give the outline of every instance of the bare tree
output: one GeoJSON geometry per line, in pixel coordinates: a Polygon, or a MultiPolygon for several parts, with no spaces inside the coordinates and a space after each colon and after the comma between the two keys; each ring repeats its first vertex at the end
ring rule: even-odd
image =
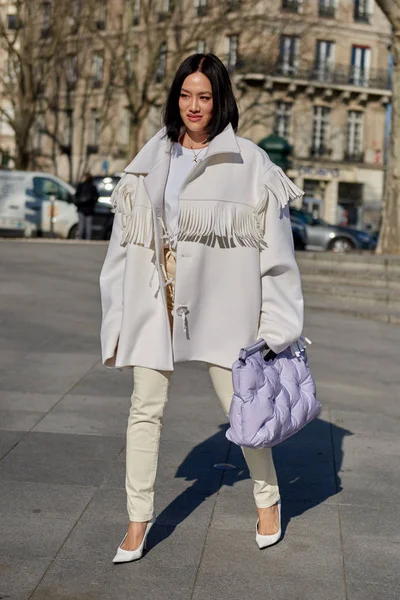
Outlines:
{"type": "MultiPolygon", "coordinates": [[[[185,57],[195,52],[215,52],[223,59],[237,84],[236,91],[242,110],[241,131],[245,131],[250,124],[266,122],[274,109],[266,100],[267,93],[265,83],[267,77],[276,67],[279,49],[279,35],[287,29],[287,21],[283,18],[273,19],[264,0],[232,0],[225,2],[206,2],[190,0],[175,1],[171,0],[125,0],[123,4],[123,16],[117,36],[120,41],[121,71],[119,80],[125,100],[125,109],[129,112],[131,133],[128,153],[133,157],[144,142],[144,129],[151,115],[158,114],[165,101],[168,87],[177,68],[185,57]],[[251,79],[243,76],[254,68],[261,77],[251,79]]],[[[298,24],[304,31],[312,25],[309,21],[303,25],[298,24]]]]}
{"type": "Polygon", "coordinates": [[[92,157],[98,151],[99,141],[110,122],[109,116],[114,104],[116,87],[115,82],[118,70],[115,40],[105,35],[106,11],[99,10],[107,4],[98,0],[75,0],[57,45],[54,66],[50,75],[47,95],[42,98],[41,111],[45,118],[44,134],[51,140],[46,157],[43,152],[41,158],[51,159],[53,171],[57,172],[61,155],[65,155],[68,162],[68,178],[71,183],[79,179],[84,171],[89,169],[92,157]]]}
{"type": "Polygon", "coordinates": [[[59,3],[54,10],[52,18],[46,8],[50,3],[39,4],[36,0],[16,0],[14,4],[15,14],[11,23],[7,21],[8,14],[0,14],[0,46],[6,57],[5,66],[0,76],[0,88],[4,100],[0,106],[0,115],[13,131],[15,139],[15,154],[13,158],[16,169],[28,169],[34,161],[31,139],[33,128],[39,111],[39,107],[47,81],[53,65],[54,52],[57,42],[57,36],[50,35],[53,25],[63,18],[62,7],[59,3]]]}
{"type": "Polygon", "coordinates": [[[391,130],[387,167],[384,190],[384,205],[377,254],[400,254],[400,5],[397,0],[375,0],[388,19],[393,28],[392,45],[393,66],[392,71],[392,88],[393,92],[392,99],[391,130]]]}

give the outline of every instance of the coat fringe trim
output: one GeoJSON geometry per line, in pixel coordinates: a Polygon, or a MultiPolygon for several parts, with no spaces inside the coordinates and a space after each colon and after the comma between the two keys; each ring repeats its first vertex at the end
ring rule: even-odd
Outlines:
{"type": "Polygon", "coordinates": [[[283,209],[292,201],[302,197],[305,193],[288,178],[280,167],[274,165],[265,173],[264,182],[265,195],[268,195],[268,191],[270,191],[275,195],[283,209]]]}
{"type": "Polygon", "coordinates": [[[211,201],[193,201],[181,200],[178,224],[178,241],[199,242],[209,246],[217,246],[229,248],[238,246],[258,248],[268,247],[263,239],[254,210],[251,206],[229,202],[211,201]]]}
{"type": "Polygon", "coordinates": [[[128,243],[142,246],[148,248],[152,246],[154,235],[152,212],[150,207],[134,204],[133,199],[132,189],[121,180],[120,184],[115,189],[111,198],[111,204],[114,211],[122,214],[123,231],[120,245],[125,247],[128,243]]]}

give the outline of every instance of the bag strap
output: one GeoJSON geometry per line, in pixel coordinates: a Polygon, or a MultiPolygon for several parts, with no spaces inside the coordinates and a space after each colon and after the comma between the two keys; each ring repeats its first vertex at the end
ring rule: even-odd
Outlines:
{"type": "Polygon", "coordinates": [[[264,339],[259,339],[258,341],[253,344],[241,349],[239,355],[239,360],[244,363],[246,362],[247,358],[253,354],[254,354],[267,348],[268,348],[267,344],[264,339]]]}

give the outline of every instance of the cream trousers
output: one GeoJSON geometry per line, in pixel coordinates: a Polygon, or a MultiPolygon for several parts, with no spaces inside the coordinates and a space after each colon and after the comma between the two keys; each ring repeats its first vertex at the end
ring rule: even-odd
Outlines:
{"type": "MultiPolygon", "coordinates": [[[[168,387],[173,371],[161,371],[140,367],[134,367],[134,388],[127,429],[126,462],[126,484],[128,513],[130,521],[144,522],[152,518],[154,510],[154,487],[156,475],[163,413],[168,399],[168,387]]],[[[279,500],[279,492],[271,448],[254,450],[242,448],[254,485],[254,496],[257,508],[270,507],[279,500]]],[[[231,370],[214,365],[209,365],[209,371],[215,392],[219,399],[226,416],[228,416],[233,390],[231,370]]],[[[174,297],[175,261],[174,252],[165,250],[165,278],[173,282],[165,288],[171,328],[173,324],[172,310],[174,297]]]]}
{"type": "MultiPolygon", "coordinates": [[[[156,475],[163,412],[168,398],[168,389],[172,371],[160,371],[134,366],[134,389],[128,423],[126,455],[126,483],[128,515],[130,520],[142,522],[151,520],[154,510],[154,487],[156,475]]],[[[254,495],[256,506],[261,508],[271,506],[279,500],[279,492],[271,449],[267,448],[257,450],[244,448],[243,452],[254,484],[254,495]]],[[[209,365],[209,372],[216,393],[227,416],[233,393],[231,371],[215,365],[209,365]]]]}

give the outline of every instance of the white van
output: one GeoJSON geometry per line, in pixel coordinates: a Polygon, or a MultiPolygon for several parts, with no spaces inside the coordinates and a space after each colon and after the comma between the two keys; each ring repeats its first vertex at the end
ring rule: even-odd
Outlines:
{"type": "Polygon", "coordinates": [[[47,173],[4,170],[0,170],[0,234],[25,236],[50,235],[63,238],[74,237],[78,221],[77,209],[73,202],[75,190],[72,186],[55,176],[47,173]]]}

